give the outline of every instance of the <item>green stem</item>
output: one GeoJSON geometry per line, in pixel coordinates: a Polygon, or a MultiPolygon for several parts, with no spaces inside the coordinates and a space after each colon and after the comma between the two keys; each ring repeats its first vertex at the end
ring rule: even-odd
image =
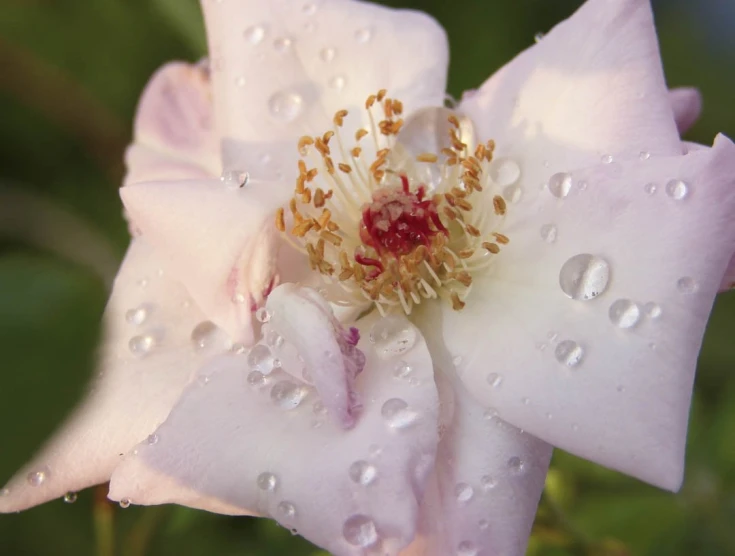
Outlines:
{"type": "Polygon", "coordinates": [[[115,556],[114,537],[114,509],[112,505],[108,500],[106,496],[107,490],[107,485],[102,485],[95,488],[93,511],[94,526],[96,538],[96,552],[97,556],[115,556]]]}
{"type": "Polygon", "coordinates": [[[144,556],[146,553],[151,540],[158,526],[168,515],[168,510],[164,507],[150,507],[144,509],[141,516],[133,526],[126,540],[125,545],[124,556],[144,556]]]}

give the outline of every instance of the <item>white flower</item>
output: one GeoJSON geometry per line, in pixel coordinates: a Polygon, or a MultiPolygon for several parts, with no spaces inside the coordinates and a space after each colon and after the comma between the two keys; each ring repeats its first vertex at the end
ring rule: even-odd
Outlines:
{"type": "Polygon", "coordinates": [[[102,375],[92,394],[37,457],[9,483],[0,511],[16,511],[111,478],[110,498],[139,504],[178,503],[223,513],[268,515],[336,554],[523,554],[551,453],[551,444],[672,491],[681,485],[688,411],[695,365],[708,313],[719,286],[733,281],[735,147],[720,135],[712,148],[681,144],[678,127],[689,126],[700,110],[696,90],[666,90],[649,3],[643,0],[592,0],[452,108],[443,108],[447,59],[446,37],[434,21],[422,14],[339,0],[306,3],[225,0],[204,2],[210,41],[211,77],[203,66],[169,65],[154,77],[141,102],[123,197],[135,235],[109,303],[102,375]],[[420,244],[425,261],[393,267],[389,261],[415,255],[420,244]]]}

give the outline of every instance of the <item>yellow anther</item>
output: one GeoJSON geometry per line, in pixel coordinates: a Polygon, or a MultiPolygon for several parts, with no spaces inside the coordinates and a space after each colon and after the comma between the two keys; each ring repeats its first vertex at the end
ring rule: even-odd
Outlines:
{"type": "Polygon", "coordinates": [[[420,162],[433,163],[437,162],[438,158],[436,154],[430,153],[422,153],[416,157],[416,160],[420,162]]]}
{"type": "Polygon", "coordinates": [[[276,228],[281,232],[285,232],[285,215],[283,207],[279,207],[276,212],[275,218],[276,228]]]}

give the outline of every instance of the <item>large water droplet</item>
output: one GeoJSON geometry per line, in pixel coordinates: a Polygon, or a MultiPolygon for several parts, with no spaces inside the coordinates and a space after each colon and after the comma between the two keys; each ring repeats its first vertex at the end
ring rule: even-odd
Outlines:
{"type": "Polygon", "coordinates": [[[582,361],[584,354],[584,350],[577,342],[570,340],[564,340],[558,344],[555,350],[555,358],[561,363],[569,367],[575,367],[582,361]]]}
{"type": "Polygon", "coordinates": [[[191,334],[191,340],[193,345],[196,350],[200,350],[214,348],[218,348],[225,349],[228,345],[228,338],[225,332],[210,321],[203,321],[194,328],[191,334]]]}
{"type": "Polygon", "coordinates": [[[26,477],[28,484],[34,487],[38,487],[45,483],[48,479],[50,475],[50,470],[46,467],[28,473],[26,477]]]}
{"type": "Polygon", "coordinates": [[[247,362],[251,369],[259,371],[265,375],[266,375],[272,372],[274,368],[274,357],[269,347],[264,344],[256,344],[250,351],[247,358],[247,362]]]}
{"type": "Polygon", "coordinates": [[[399,398],[393,398],[386,401],[381,408],[381,415],[390,427],[396,429],[401,429],[410,426],[417,420],[418,416],[416,412],[409,408],[407,402],[399,398]]]}
{"type": "Polygon", "coordinates": [[[569,173],[561,172],[551,176],[548,182],[547,186],[550,192],[556,197],[561,199],[567,197],[572,187],[572,177],[569,173]]]}
{"type": "Polygon", "coordinates": [[[276,383],[271,390],[270,395],[271,399],[276,405],[282,409],[288,410],[293,409],[299,406],[303,400],[308,394],[308,387],[298,384],[289,380],[283,380],[276,383]]]}
{"type": "Polygon", "coordinates": [[[681,180],[677,179],[673,179],[666,183],[665,190],[667,195],[671,198],[678,201],[685,199],[689,195],[690,189],[689,185],[685,182],[681,180]]]}
{"type": "Polygon", "coordinates": [[[295,505],[287,501],[283,501],[278,504],[277,509],[278,513],[280,517],[287,520],[293,520],[296,516],[296,510],[295,505]]]}
{"type": "Polygon", "coordinates": [[[278,479],[275,474],[268,472],[263,472],[257,477],[256,482],[257,486],[262,490],[267,492],[271,492],[275,491],[278,485],[278,479]]]}
{"type": "Polygon", "coordinates": [[[366,43],[370,41],[374,32],[369,28],[363,28],[355,31],[355,38],[358,43],[366,43]]]}
{"type": "Polygon", "coordinates": [[[680,293],[685,294],[692,294],[697,292],[699,288],[699,284],[696,280],[688,276],[680,278],[677,282],[677,289],[680,293]]]}
{"type": "Polygon", "coordinates": [[[351,480],[361,485],[366,486],[372,483],[377,477],[377,468],[373,465],[363,460],[352,463],[348,471],[351,480]]]}
{"type": "Polygon", "coordinates": [[[132,503],[130,499],[126,497],[127,498],[121,498],[119,502],[119,506],[124,509],[128,509],[131,504],[132,503]]]}
{"type": "Polygon", "coordinates": [[[285,122],[291,122],[299,116],[303,108],[303,98],[298,94],[292,91],[279,91],[271,96],[268,102],[268,107],[271,114],[275,119],[285,122]]]}
{"type": "Polygon", "coordinates": [[[225,187],[231,190],[236,190],[246,186],[250,178],[249,173],[241,170],[226,170],[221,173],[220,180],[223,183],[225,187]]]}
{"type": "Polygon", "coordinates": [[[415,344],[417,337],[415,328],[404,318],[396,316],[390,316],[379,319],[373,326],[370,331],[369,337],[379,355],[385,358],[399,355],[404,353],[411,349],[415,344]]]}
{"type": "Polygon", "coordinates": [[[540,235],[542,239],[548,243],[552,243],[556,242],[558,230],[556,225],[552,224],[546,224],[541,227],[540,231],[540,235]]]}
{"type": "Polygon", "coordinates": [[[616,326],[620,328],[626,329],[634,327],[639,323],[641,314],[640,308],[638,304],[628,299],[618,299],[609,307],[609,317],[611,322],[616,326]]]}
{"type": "Polygon", "coordinates": [[[378,541],[378,534],[374,522],[368,516],[361,514],[351,515],[344,523],[343,528],[343,535],[346,541],[352,545],[362,547],[367,547],[372,545],[378,541]]]}
{"type": "Polygon", "coordinates": [[[495,373],[491,373],[487,375],[487,381],[491,386],[495,388],[499,388],[501,385],[503,381],[503,377],[501,374],[495,373]]]}
{"type": "Polygon", "coordinates": [[[514,160],[510,158],[500,158],[492,162],[489,170],[490,176],[494,183],[502,188],[508,186],[517,182],[520,177],[521,171],[519,164],[514,160]]]}
{"type": "Polygon", "coordinates": [[[462,483],[455,484],[455,496],[457,500],[460,504],[466,504],[472,499],[474,494],[474,490],[472,486],[466,483],[462,483]]]}
{"type": "Polygon", "coordinates": [[[128,310],[125,315],[126,321],[131,324],[137,326],[143,324],[146,320],[148,316],[148,310],[146,306],[142,305],[141,306],[128,310]]]}
{"type": "Polygon", "coordinates": [[[559,281],[562,291],[571,298],[577,300],[588,300],[593,299],[603,293],[607,288],[610,277],[610,268],[608,263],[603,259],[590,254],[579,254],[566,261],[560,270],[559,281]]]}
{"type": "Polygon", "coordinates": [[[129,349],[132,354],[138,357],[144,357],[152,350],[155,345],[155,338],[151,335],[137,335],[130,339],[128,345],[129,349]]]}
{"type": "Polygon", "coordinates": [[[263,39],[265,35],[265,29],[261,26],[252,26],[245,29],[244,36],[247,41],[254,45],[259,44],[263,39]]]}
{"type": "Polygon", "coordinates": [[[325,47],[320,52],[320,57],[322,61],[327,62],[331,62],[335,57],[337,52],[335,48],[331,47],[325,47]]]}

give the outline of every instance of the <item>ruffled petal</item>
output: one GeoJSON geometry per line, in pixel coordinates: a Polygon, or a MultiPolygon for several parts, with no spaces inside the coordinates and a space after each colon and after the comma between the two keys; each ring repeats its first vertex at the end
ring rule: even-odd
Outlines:
{"type": "Polygon", "coordinates": [[[324,414],[324,406],[314,390],[279,368],[265,376],[249,364],[248,357],[233,355],[216,359],[200,371],[200,379],[191,386],[156,433],[155,442],[141,444],[136,455],[125,459],[112,476],[110,497],[116,501],[126,497],[135,504],[181,503],[220,512],[222,505],[271,517],[336,555],[364,554],[367,546],[379,548],[381,554],[395,554],[413,539],[422,496],[435,459],[438,439],[438,400],[428,348],[417,331],[404,320],[401,329],[414,343],[400,344],[401,354],[386,353],[384,339],[372,346],[363,340],[357,347],[365,351],[367,364],[355,383],[364,407],[353,428],[347,430],[324,414]],[[208,505],[211,499],[220,501],[219,508],[208,505]]]}
{"type": "Polygon", "coordinates": [[[682,480],[688,413],[696,362],[707,319],[735,242],[735,186],[735,145],[720,135],[713,148],[694,151],[682,156],[616,162],[558,177],[533,201],[510,206],[503,232],[510,238],[484,282],[477,280],[463,312],[444,308],[440,323],[448,352],[464,357],[457,371],[468,389],[487,406],[495,407],[503,419],[556,446],[667,489],[678,490],[682,480]]]}
{"type": "Polygon", "coordinates": [[[364,2],[325,0],[296,6],[287,0],[255,0],[246,2],[204,2],[218,117],[225,142],[223,154],[225,167],[245,169],[266,179],[295,177],[296,143],[301,135],[318,135],[333,128],[332,117],[337,110],[346,109],[352,112],[345,125],[349,137],[357,126],[369,126],[364,109],[366,96],[384,88],[403,101],[407,112],[428,105],[441,105],[445,94],[448,51],[445,33],[433,19],[419,12],[391,9],[364,2]]]}
{"type": "Polygon", "coordinates": [[[135,226],[158,251],[162,261],[182,282],[205,314],[238,341],[253,342],[252,312],[261,305],[276,280],[277,242],[274,214],[276,208],[287,200],[281,193],[282,189],[263,182],[250,181],[242,188],[228,186],[220,180],[193,181],[157,182],[134,184],[121,189],[121,196],[135,226]]]}
{"type": "Polygon", "coordinates": [[[124,184],[144,181],[203,178],[219,175],[221,170],[219,140],[214,121],[211,87],[208,68],[201,64],[193,65],[181,62],[173,62],[164,66],[155,73],[142,94],[137,111],[134,126],[135,134],[133,143],[125,154],[128,171],[124,184]]]}
{"type": "Polygon", "coordinates": [[[698,89],[694,88],[677,88],[670,91],[669,98],[679,132],[683,135],[698,119],[702,110],[702,96],[698,89]]]}
{"type": "Polygon", "coordinates": [[[154,252],[143,240],[137,239],[131,246],[116,280],[105,314],[105,341],[100,360],[100,373],[93,383],[86,399],[38,454],[7,485],[7,495],[0,497],[0,512],[17,511],[108,480],[114,468],[128,451],[145,438],[162,422],[203,359],[228,347],[227,337],[209,323],[193,304],[183,287],[162,271],[154,252]]]}

